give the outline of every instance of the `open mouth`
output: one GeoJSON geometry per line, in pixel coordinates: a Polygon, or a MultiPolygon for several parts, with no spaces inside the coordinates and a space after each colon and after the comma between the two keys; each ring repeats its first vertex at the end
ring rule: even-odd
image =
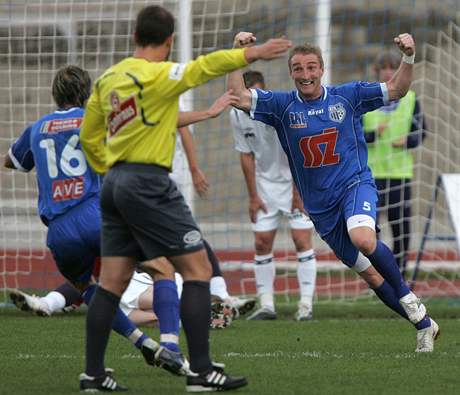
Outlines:
{"type": "Polygon", "coordinates": [[[304,86],[308,86],[313,84],[313,80],[302,80],[304,81],[300,81],[300,84],[304,86]]]}

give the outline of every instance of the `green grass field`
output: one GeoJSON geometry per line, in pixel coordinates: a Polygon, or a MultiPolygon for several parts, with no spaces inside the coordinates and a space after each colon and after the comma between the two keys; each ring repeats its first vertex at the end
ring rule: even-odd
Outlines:
{"type": "MultiPolygon", "coordinates": [[[[214,359],[226,363],[229,372],[236,375],[247,375],[250,386],[235,392],[241,394],[418,394],[460,394],[460,302],[453,300],[432,300],[426,305],[440,325],[442,333],[433,354],[421,355],[415,354],[415,331],[411,325],[375,302],[342,303],[320,303],[316,305],[314,321],[298,323],[291,320],[296,308],[294,304],[282,304],[279,309],[280,318],[273,322],[251,322],[239,320],[226,330],[212,330],[211,343],[214,359]]],[[[69,394],[78,392],[78,374],[84,370],[84,314],[79,312],[47,318],[36,317],[8,308],[0,309],[0,394],[69,394]]],[[[123,338],[112,335],[107,355],[107,366],[114,368],[118,380],[129,387],[132,394],[184,394],[185,380],[171,375],[160,369],[147,366],[136,349],[123,338]]],[[[146,330],[158,337],[158,330],[146,330]]]]}

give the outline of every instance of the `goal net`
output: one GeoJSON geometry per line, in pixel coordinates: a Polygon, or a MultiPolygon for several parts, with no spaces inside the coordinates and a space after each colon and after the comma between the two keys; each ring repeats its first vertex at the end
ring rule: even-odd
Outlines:
{"type": "MultiPolygon", "coordinates": [[[[460,173],[459,64],[459,2],[442,0],[401,2],[390,0],[375,2],[356,0],[331,1],[271,0],[193,0],[191,4],[192,56],[231,46],[233,36],[239,31],[253,31],[260,42],[286,34],[296,45],[308,41],[320,44],[324,52],[327,82],[332,84],[355,80],[376,80],[371,65],[376,55],[384,48],[392,48],[392,38],[400,32],[411,31],[417,42],[417,61],[413,86],[426,117],[427,137],[413,152],[415,176],[412,180],[411,223],[408,274],[410,279],[425,230],[430,204],[438,176],[444,173],[460,173]]],[[[132,34],[135,14],[146,4],[162,4],[178,17],[180,1],[50,0],[10,0],[0,3],[0,65],[3,82],[0,86],[0,152],[4,154],[26,126],[54,108],[50,92],[53,75],[60,66],[75,63],[89,70],[94,79],[106,68],[133,52],[132,34]]],[[[254,241],[249,219],[247,194],[237,152],[233,148],[232,134],[227,112],[218,118],[195,125],[194,132],[200,166],[210,183],[210,190],[204,200],[192,194],[190,198],[197,221],[219,257],[231,291],[235,294],[255,294],[255,287],[252,268],[254,241]]],[[[45,245],[46,230],[36,215],[36,183],[34,174],[23,174],[2,168],[0,198],[0,289],[15,288],[52,289],[62,280],[45,245]]],[[[430,237],[425,244],[417,278],[417,288],[426,296],[458,296],[460,292],[460,263],[449,212],[442,189],[435,204],[429,228],[430,237]]],[[[364,282],[338,262],[324,242],[315,234],[313,241],[318,260],[318,272],[316,294],[319,300],[352,300],[368,296],[364,282]]],[[[294,246],[288,228],[284,224],[278,231],[274,248],[277,271],[275,292],[291,297],[298,292],[294,246]]],[[[264,72],[268,89],[281,90],[293,89],[285,58],[278,61],[255,64],[252,68],[264,72]]],[[[221,78],[193,91],[193,108],[206,109],[225,89],[225,79],[221,78]]],[[[382,239],[392,246],[391,228],[383,208],[380,222],[382,239]]],[[[175,60],[181,58],[176,46],[171,57],[175,60]]]]}

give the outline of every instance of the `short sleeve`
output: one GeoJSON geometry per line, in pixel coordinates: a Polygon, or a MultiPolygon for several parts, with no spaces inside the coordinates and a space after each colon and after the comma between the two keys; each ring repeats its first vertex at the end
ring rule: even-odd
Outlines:
{"type": "Polygon", "coordinates": [[[242,114],[238,112],[235,108],[230,111],[230,122],[232,127],[235,146],[236,151],[244,153],[248,153],[252,152],[244,136],[244,129],[240,117],[242,114]]]}
{"type": "Polygon", "coordinates": [[[352,82],[338,87],[338,93],[345,97],[350,103],[357,113],[359,115],[361,115],[381,107],[389,103],[388,89],[385,83],[380,83],[376,82],[372,83],[366,82],[352,82]]]}
{"type": "Polygon", "coordinates": [[[33,155],[31,148],[31,144],[30,139],[32,127],[30,125],[22,134],[18,139],[11,147],[8,152],[9,155],[16,169],[24,172],[28,172],[33,169],[35,165],[33,155]]]}
{"type": "Polygon", "coordinates": [[[252,97],[250,115],[252,119],[257,120],[274,127],[279,123],[283,112],[284,111],[287,94],[283,92],[279,92],[267,91],[259,89],[250,89],[252,97]]]}

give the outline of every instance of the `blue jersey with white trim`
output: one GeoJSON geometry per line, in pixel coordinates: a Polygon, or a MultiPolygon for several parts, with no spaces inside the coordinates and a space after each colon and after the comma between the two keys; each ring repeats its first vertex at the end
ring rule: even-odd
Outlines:
{"type": "Polygon", "coordinates": [[[99,194],[100,188],[100,178],[88,165],[80,145],[79,134],[84,111],[80,108],[73,108],[66,110],[56,111],[43,117],[27,128],[9,150],[9,155],[16,169],[26,172],[30,171],[35,165],[39,192],[38,205],[39,214],[45,224],[49,223],[53,218],[66,212],[83,201],[99,194]]]}
{"type": "Polygon", "coordinates": [[[343,195],[346,189],[357,183],[372,179],[372,175],[367,163],[367,148],[360,119],[363,114],[380,107],[388,102],[387,84],[360,82],[352,82],[343,85],[324,87],[322,95],[318,100],[307,101],[302,98],[297,91],[277,92],[251,89],[252,97],[251,117],[274,127],[282,146],[288,157],[292,174],[307,211],[312,214],[324,213],[334,207],[343,195]]]}

